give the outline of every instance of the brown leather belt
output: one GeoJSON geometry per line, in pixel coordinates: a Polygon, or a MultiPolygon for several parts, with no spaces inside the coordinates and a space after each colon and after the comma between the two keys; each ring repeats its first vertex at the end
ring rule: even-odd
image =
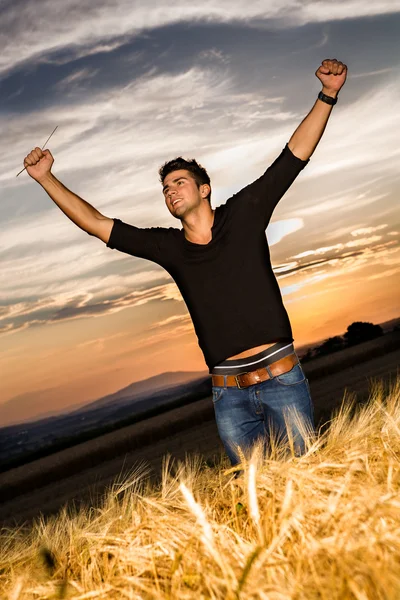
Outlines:
{"type": "MultiPolygon", "coordinates": [[[[250,372],[241,373],[237,375],[226,375],[226,385],[224,382],[224,375],[212,375],[212,385],[222,387],[226,386],[230,387],[234,386],[240,389],[253,385],[271,378],[266,367],[263,367],[250,372]]],[[[299,361],[297,355],[294,353],[268,365],[268,367],[274,377],[290,371],[299,361]]]]}

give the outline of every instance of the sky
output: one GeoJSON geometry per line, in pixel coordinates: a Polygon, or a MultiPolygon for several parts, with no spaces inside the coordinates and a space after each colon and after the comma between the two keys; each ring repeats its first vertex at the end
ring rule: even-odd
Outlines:
{"type": "Polygon", "coordinates": [[[380,323],[399,316],[398,300],[400,288],[399,144],[400,120],[400,5],[398,0],[307,2],[275,0],[250,2],[204,0],[196,5],[187,2],[78,0],[0,0],[0,127],[2,134],[0,149],[0,404],[7,404],[21,420],[48,410],[63,411],[75,403],[90,401],[137,381],[167,371],[208,371],[185,304],[172,277],[156,263],[112,250],[73,224],[26,172],[17,177],[25,156],[58,126],[48,146],[54,157],[53,173],[69,188],[103,213],[140,227],[181,227],[181,222],[168,213],[157,174],[161,164],[179,155],[199,160],[211,176],[213,209],[260,176],[278,155],[313,106],[322,85],[314,74],[324,59],[335,58],[347,64],[348,74],[323,136],[309,162],[276,207],[266,233],[271,249],[271,260],[291,322],[296,348],[343,333],[354,320],[380,323]]]}

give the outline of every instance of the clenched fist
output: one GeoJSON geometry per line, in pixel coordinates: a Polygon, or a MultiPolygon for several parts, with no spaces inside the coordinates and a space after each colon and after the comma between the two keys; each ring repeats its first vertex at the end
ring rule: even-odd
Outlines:
{"type": "Polygon", "coordinates": [[[321,66],[317,70],[315,74],[321,82],[326,90],[338,93],[345,82],[347,77],[348,66],[335,58],[333,59],[326,59],[322,61],[321,66]]]}
{"type": "Polygon", "coordinates": [[[38,181],[47,175],[50,171],[54,161],[54,158],[49,150],[42,150],[38,147],[36,147],[25,157],[24,161],[24,165],[29,175],[34,179],[38,181]]]}

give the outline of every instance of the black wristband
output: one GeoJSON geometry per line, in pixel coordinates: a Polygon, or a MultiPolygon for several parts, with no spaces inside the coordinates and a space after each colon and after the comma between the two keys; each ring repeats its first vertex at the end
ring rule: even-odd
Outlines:
{"type": "Polygon", "coordinates": [[[325,95],[321,90],[318,95],[318,99],[330,105],[335,105],[337,102],[337,97],[335,98],[325,95]]]}

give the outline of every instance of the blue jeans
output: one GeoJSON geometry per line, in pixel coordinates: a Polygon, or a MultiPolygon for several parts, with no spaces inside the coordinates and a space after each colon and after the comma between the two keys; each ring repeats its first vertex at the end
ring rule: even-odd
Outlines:
{"type": "Polygon", "coordinates": [[[293,444],[295,455],[305,454],[306,446],[295,418],[296,413],[307,423],[306,427],[311,432],[311,438],[315,434],[314,411],[308,381],[299,362],[290,371],[267,380],[244,388],[216,386],[212,386],[212,392],[216,421],[219,434],[233,467],[240,462],[240,456],[237,451],[237,444],[247,458],[254,443],[261,439],[263,443],[264,453],[269,450],[272,435],[277,444],[288,441],[287,429],[285,421],[285,416],[293,438],[293,444]]]}

